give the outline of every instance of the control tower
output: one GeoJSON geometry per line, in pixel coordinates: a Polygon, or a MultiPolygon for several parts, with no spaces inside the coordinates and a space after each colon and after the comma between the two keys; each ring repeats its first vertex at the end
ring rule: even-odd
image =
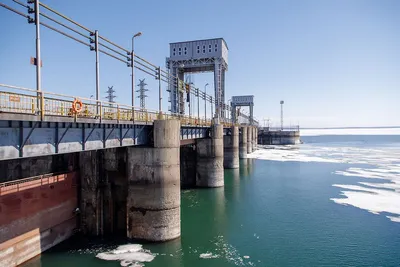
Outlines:
{"type": "MultiPolygon", "coordinates": [[[[224,38],[218,38],[214,39],[208,39],[182,42],[170,43],[170,55],[166,60],[166,67],[170,70],[170,74],[179,78],[180,81],[184,81],[184,73],[214,72],[214,79],[215,97],[213,101],[216,107],[215,112],[215,117],[224,117],[224,113],[223,108],[225,100],[225,72],[228,68],[228,48],[224,38]]],[[[185,114],[185,103],[184,99],[185,91],[185,86],[181,82],[171,81],[169,85],[170,99],[171,105],[170,112],[178,114],[185,114]]]]}

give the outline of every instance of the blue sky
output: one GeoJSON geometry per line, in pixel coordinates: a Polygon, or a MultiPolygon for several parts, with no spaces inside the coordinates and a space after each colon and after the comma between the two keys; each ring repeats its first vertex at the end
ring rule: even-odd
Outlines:
{"type": "MultiPolygon", "coordinates": [[[[233,95],[255,94],[255,115],[260,120],[269,117],[274,124],[279,124],[280,107],[279,101],[284,100],[285,124],[300,124],[305,127],[378,126],[400,125],[400,1],[392,0],[373,1],[367,0],[332,0],[218,1],[214,0],[194,1],[102,1],[86,0],[52,1],[48,0],[43,2],[104,36],[129,49],[132,33],[142,31],[143,35],[135,41],[135,53],[165,68],[165,58],[169,52],[168,46],[170,42],[221,37],[225,39],[229,47],[229,70],[226,76],[226,94],[228,98],[233,95]]],[[[47,91],[87,97],[95,93],[95,55],[84,46],[42,27],[43,89],[47,91]]],[[[0,7],[0,83],[10,84],[35,88],[35,67],[29,64],[29,58],[35,54],[35,27],[27,23],[25,19],[0,7]]],[[[117,102],[130,104],[130,70],[124,64],[101,54],[100,59],[101,84],[102,97],[108,86],[113,85],[117,92],[117,102]]],[[[148,108],[157,109],[157,82],[136,70],[136,78],[146,78],[149,90],[148,108]]],[[[195,84],[200,88],[213,81],[211,74],[194,75],[195,84]]],[[[164,110],[168,105],[166,91],[164,97],[164,110]]],[[[11,1],[2,0],[3,3],[15,6],[11,1]]]]}

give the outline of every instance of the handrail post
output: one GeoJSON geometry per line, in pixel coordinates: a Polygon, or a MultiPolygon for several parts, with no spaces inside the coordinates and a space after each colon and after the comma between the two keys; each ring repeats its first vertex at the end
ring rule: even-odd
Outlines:
{"type": "Polygon", "coordinates": [[[118,103],[117,105],[117,123],[119,123],[120,119],[120,111],[118,103]]]}
{"type": "Polygon", "coordinates": [[[98,114],[100,118],[100,124],[102,121],[102,104],[101,100],[99,104],[99,101],[95,101],[97,102],[97,106],[100,106],[99,113],[98,114]]]}
{"type": "Polygon", "coordinates": [[[40,96],[40,110],[41,118],[42,122],[44,119],[44,117],[45,113],[44,115],[45,110],[44,105],[44,94],[43,92],[39,92],[40,96]]]}

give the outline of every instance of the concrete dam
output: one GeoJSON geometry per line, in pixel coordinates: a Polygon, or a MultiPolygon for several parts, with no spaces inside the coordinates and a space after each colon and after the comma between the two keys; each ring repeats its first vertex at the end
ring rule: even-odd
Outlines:
{"type": "Polygon", "coordinates": [[[257,131],[254,126],[225,126],[221,124],[213,124],[206,132],[206,136],[182,140],[182,129],[180,120],[155,120],[151,132],[150,142],[147,144],[41,156],[21,158],[0,161],[0,168],[2,172],[0,184],[0,266],[16,266],[67,239],[77,232],[90,236],[122,235],[134,239],[159,242],[167,241],[180,237],[181,224],[180,217],[180,189],[197,187],[208,188],[224,186],[224,168],[239,168],[239,160],[246,160],[247,154],[256,149],[257,131]]]}

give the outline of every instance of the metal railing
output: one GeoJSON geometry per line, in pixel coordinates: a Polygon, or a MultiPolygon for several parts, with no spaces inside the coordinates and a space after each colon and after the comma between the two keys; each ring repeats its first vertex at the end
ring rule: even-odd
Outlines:
{"type": "Polygon", "coordinates": [[[69,175],[74,175],[74,172],[67,173],[50,173],[42,175],[21,179],[0,183],[0,196],[5,195],[11,193],[19,192],[23,190],[29,189],[45,185],[66,181],[69,175]]]}
{"type": "MultiPolygon", "coordinates": [[[[159,118],[168,119],[176,119],[180,120],[182,125],[207,126],[211,126],[211,120],[203,118],[184,116],[172,114],[161,114],[157,111],[139,108],[117,103],[111,103],[104,101],[98,101],[91,99],[42,91],[38,95],[36,90],[32,89],[8,85],[4,84],[0,84],[0,88],[4,88],[8,90],[0,91],[0,112],[4,113],[25,114],[39,116],[43,119],[47,116],[96,119],[101,121],[106,120],[113,120],[119,122],[130,121],[150,123],[159,118]],[[72,107],[75,100],[82,101],[82,110],[75,113],[72,107]]],[[[228,122],[221,122],[226,126],[234,124],[228,122]]]]}

